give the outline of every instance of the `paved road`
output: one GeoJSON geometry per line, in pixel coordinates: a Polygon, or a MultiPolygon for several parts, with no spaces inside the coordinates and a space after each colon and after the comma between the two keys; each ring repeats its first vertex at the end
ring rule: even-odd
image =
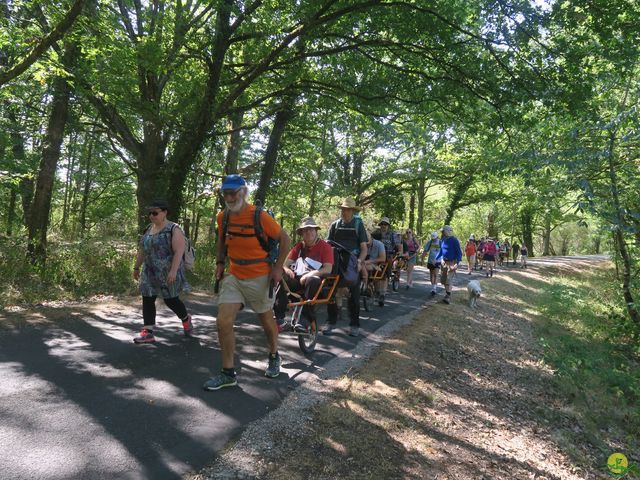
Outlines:
{"type": "MultiPolygon", "coordinates": [[[[134,345],[131,340],[142,324],[140,310],[123,304],[93,311],[86,306],[67,307],[62,315],[54,309],[42,309],[35,313],[43,317],[41,323],[26,322],[0,314],[0,476],[3,480],[23,479],[174,479],[209,464],[228,442],[238,436],[248,424],[275,408],[304,376],[315,372],[336,355],[354,348],[358,340],[350,337],[344,331],[329,337],[321,336],[314,354],[306,358],[299,350],[295,337],[281,337],[282,373],[276,380],[263,377],[266,360],[266,343],[254,313],[242,313],[237,323],[237,343],[240,387],[207,393],[201,389],[203,381],[221,366],[214,321],[216,310],[206,296],[194,294],[187,299],[197,321],[195,339],[181,337],[179,322],[160,306],[157,334],[159,341],[156,345],[134,345]]],[[[426,271],[418,266],[415,288],[388,295],[386,307],[362,313],[363,335],[369,335],[385,323],[419,308],[428,297],[426,271]]],[[[464,285],[470,277],[461,272],[454,281],[464,285]]]]}

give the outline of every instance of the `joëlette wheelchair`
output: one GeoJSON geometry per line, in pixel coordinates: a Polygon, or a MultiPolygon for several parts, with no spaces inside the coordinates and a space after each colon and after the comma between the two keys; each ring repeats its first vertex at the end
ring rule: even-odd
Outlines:
{"type": "Polygon", "coordinates": [[[377,281],[386,280],[387,272],[392,263],[385,261],[385,263],[378,265],[375,269],[370,272],[368,277],[366,280],[362,279],[360,285],[361,290],[360,291],[362,303],[364,310],[368,312],[371,308],[371,305],[374,303],[379,292],[376,292],[375,285],[377,281]]]}
{"type": "Polygon", "coordinates": [[[315,349],[318,337],[319,327],[317,319],[309,322],[309,327],[306,332],[301,332],[295,331],[293,327],[301,321],[303,307],[310,305],[325,305],[335,302],[335,294],[340,285],[341,277],[338,271],[336,258],[338,254],[333,247],[334,259],[334,263],[332,273],[322,278],[320,283],[315,293],[312,298],[306,299],[298,292],[291,291],[285,280],[282,280],[275,288],[285,288],[289,299],[288,309],[292,309],[291,318],[285,320],[281,334],[294,335],[298,336],[298,343],[302,352],[306,354],[311,354],[315,349]]]}

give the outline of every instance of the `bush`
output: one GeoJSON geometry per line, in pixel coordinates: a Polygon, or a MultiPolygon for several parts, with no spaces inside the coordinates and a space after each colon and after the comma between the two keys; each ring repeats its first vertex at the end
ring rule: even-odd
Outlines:
{"type": "Polygon", "coordinates": [[[114,294],[133,293],[136,289],[131,277],[132,266],[135,256],[135,242],[108,242],[101,240],[87,240],[79,242],[53,242],[49,244],[47,260],[44,266],[32,265],[28,259],[26,241],[17,239],[3,239],[0,243],[0,275],[4,280],[0,292],[0,306],[28,303],[38,303],[49,300],[64,300],[77,299],[98,294],[114,294]]]}

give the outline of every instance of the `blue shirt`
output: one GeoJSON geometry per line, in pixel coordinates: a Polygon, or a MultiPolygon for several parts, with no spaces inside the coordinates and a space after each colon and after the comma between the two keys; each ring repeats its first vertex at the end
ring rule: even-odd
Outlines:
{"type": "Polygon", "coordinates": [[[459,263],[462,258],[462,251],[459,242],[457,238],[453,236],[447,237],[441,240],[441,245],[440,251],[437,256],[436,260],[454,261],[459,263]]]}
{"type": "Polygon", "coordinates": [[[375,260],[380,256],[380,252],[385,252],[385,248],[384,244],[380,241],[375,239],[372,239],[372,243],[368,248],[368,253],[367,257],[371,260],[375,260]]]}

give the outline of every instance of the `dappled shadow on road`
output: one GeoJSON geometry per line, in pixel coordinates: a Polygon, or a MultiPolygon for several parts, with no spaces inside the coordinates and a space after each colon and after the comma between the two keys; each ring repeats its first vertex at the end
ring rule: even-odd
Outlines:
{"type": "MultiPolygon", "coordinates": [[[[276,406],[289,393],[291,380],[285,374],[276,380],[265,378],[266,342],[254,316],[243,318],[238,329],[239,352],[244,361],[236,361],[242,380],[239,387],[214,393],[202,391],[201,385],[220,363],[214,321],[204,322],[205,315],[199,316],[195,338],[182,337],[180,321],[159,309],[157,334],[159,342],[152,345],[133,345],[132,339],[141,323],[138,311],[115,305],[94,309],[77,306],[61,309],[40,309],[34,322],[23,316],[4,316],[0,333],[0,409],[3,419],[0,436],[13,447],[0,454],[0,463],[12,466],[7,478],[39,478],[38,472],[55,468],[60,478],[174,478],[210,462],[218,451],[246,425],[276,406]],[[51,415],[57,415],[58,428],[51,428],[51,415]]],[[[306,371],[314,372],[318,365],[297,363],[306,371]]]]}

